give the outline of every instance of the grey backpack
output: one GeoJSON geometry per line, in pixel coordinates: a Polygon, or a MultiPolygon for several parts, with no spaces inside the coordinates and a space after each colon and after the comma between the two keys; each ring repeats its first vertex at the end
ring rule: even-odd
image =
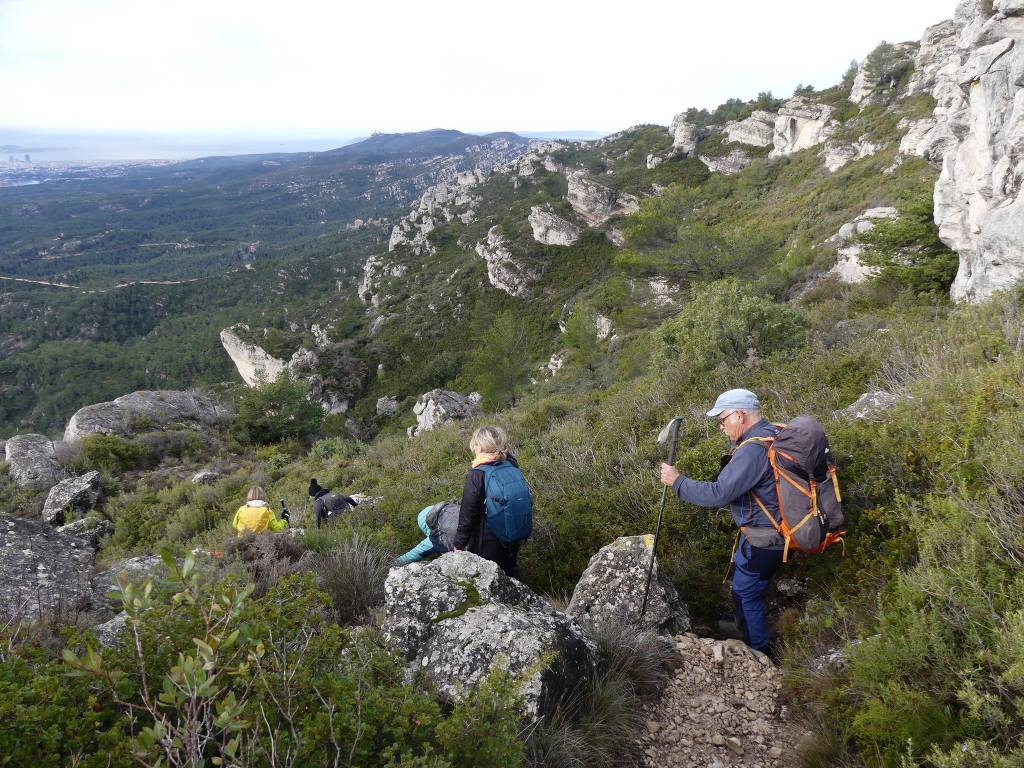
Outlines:
{"type": "Polygon", "coordinates": [[[781,429],[774,437],[751,438],[743,443],[757,442],[765,446],[773,472],[781,519],[776,520],[753,491],[749,494],[785,541],[784,561],[791,549],[816,555],[835,542],[843,542],[844,515],[836,470],[827,437],[821,424],[812,416],[798,416],[786,424],[775,425],[781,429]]]}
{"type": "Polygon", "coordinates": [[[452,551],[458,527],[461,508],[460,502],[448,501],[435,504],[426,515],[426,523],[430,532],[430,537],[443,551],[452,551]]]}

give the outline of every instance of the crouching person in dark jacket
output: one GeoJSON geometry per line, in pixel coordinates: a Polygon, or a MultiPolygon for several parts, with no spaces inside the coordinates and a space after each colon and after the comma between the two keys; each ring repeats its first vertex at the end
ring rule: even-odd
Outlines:
{"type": "Polygon", "coordinates": [[[776,523],[781,519],[774,477],[765,446],[756,439],[773,437],[779,429],[761,417],[759,401],[754,393],[744,389],[735,389],[722,393],[706,416],[718,419],[719,427],[729,438],[735,450],[714,482],[702,482],[685,477],[674,467],[666,463],[661,464],[661,482],[672,488],[679,499],[703,507],[729,507],[733,519],[740,530],[733,561],[732,596],[737,624],[747,644],[777,660],[776,648],[767,623],[764,596],[775,573],[782,564],[784,541],[766,515],[770,514],[776,523]],[[756,503],[755,496],[763,503],[765,511],[756,503]]]}
{"type": "Polygon", "coordinates": [[[401,565],[416,562],[452,551],[460,515],[460,506],[458,502],[448,500],[425,508],[418,513],[417,523],[425,538],[414,547],[396,559],[395,563],[401,565]]]}
{"type": "Polygon", "coordinates": [[[352,497],[334,493],[329,489],[322,488],[319,484],[317,478],[312,478],[308,490],[308,495],[314,499],[314,517],[316,528],[322,527],[323,522],[334,516],[338,515],[352,507],[357,506],[358,502],[352,497]]]}
{"type": "Polygon", "coordinates": [[[520,547],[532,530],[532,502],[527,485],[515,459],[508,451],[508,437],[504,430],[496,426],[483,426],[474,432],[469,445],[474,454],[472,466],[466,477],[462,497],[459,523],[453,549],[470,551],[499,565],[507,575],[518,579],[517,559],[520,547]]]}

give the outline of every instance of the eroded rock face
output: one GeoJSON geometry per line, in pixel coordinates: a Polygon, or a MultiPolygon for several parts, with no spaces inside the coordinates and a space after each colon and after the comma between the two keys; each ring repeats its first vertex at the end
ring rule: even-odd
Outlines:
{"type": "Polygon", "coordinates": [[[464,171],[425,190],[410,213],[394,226],[389,241],[388,250],[392,251],[399,246],[407,246],[417,255],[436,254],[436,249],[427,236],[440,224],[458,220],[465,224],[471,223],[475,218],[480,199],[471,193],[471,189],[486,179],[489,174],[484,168],[478,168],[471,171],[464,171]]]}
{"type": "Polygon", "coordinates": [[[389,643],[410,662],[410,672],[422,670],[433,680],[442,696],[452,701],[458,701],[496,665],[523,679],[519,687],[525,699],[525,716],[534,717],[553,708],[561,697],[593,672],[595,649],[577,624],[518,582],[506,576],[496,564],[466,552],[452,552],[430,562],[392,569],[385,584],[385,617],[382,630],[389,643]],[[554,654],[554,662],[542,672],[537,662],[547,654],[554,654]]]}
{"type": "Polygon", "coordinates": [[[93,470],[83,475],[61,481],[52,487],[46,500],[42,515],[44,521],[51,525],[58,526],[64,525],[67,510],[71,509],[77,517],[94,508],[101,498],[102,493],[99,472],[93,470]]]}
{"type": "Polygon", "coordinates": [[[431,430],[441,425],[471,417],[479,414],[481,397],[478,393],[472,393],[467,397],[453,391],[436,389],[420,395],[413,409],[418,424],[410,428],[408,436],[412,437],[420,432],[431,430]]]}
{"type": "Polygon", "coordinates": [[[674,154],[685,157],[693,154],[696,148],[697,143],[707,135],[706,130],[686,121],[685,113],[680,113],[673,118],[670,129],[673,140],[672,150],[674,154]]]}
{"type": "Polygon", "coordinates": [[[250,388],[257,385],[262,377],[263,381],[274,381],[286,367],[286,363],[272,356],[257,344],[246,342],[237,334],[238,328],[232,328],[221,330],[220,337],[222,346],[232,360],[241,377],[250,388]]]}
{"type": "Polygon", "coordinates": [[[87,607],[91,597],[90,573],[93,556],[92,548],[81,538],[57,532],[44,522],[23,519],[0,513],[0,615],[5,618],[18,617],[33,620],[51,611],[78,610],[87,607]]]}
{"type": "Polygon", "coordinates": [[[726,155],[722,157],[711,157],[699,156],[700,161],[711,171],[715,173],[720,173],[724,175],[733,175],[738,173],[751,163],[751,159],[749,155],[740,148],[734,148],[726,155]]]}
{"type": "Polygon", "coordinates": [[[228,409],[214,401],[210,396],[196,391],[155,390],[134,392],[106,403],[95,404],[81,409],[72,416],[65,429],[64,440],[70,443],[92,434],[130,435],[137,432],[180,426],[186,428],[199,428],[219,426],[227,423],[232,415],[228,409]]]}
{"type": "MultiPolygon", "coordinates": [[[[853,103],[864,106],[874,103],[879,103],[884,95],[896,87],[896,82],[891,79],[872,79],[870,75],[868,56],[860,64],[853,83],[849,99],[853,103]]],[[[913,62],[919,49],[917,43],[898,43],[893,46],[892,54],[894,61],[909,64],[913,62]]]]}
{"type": "Polygon", "coordinates": [[[514,258],[506,240],[501,234],[498,225],[489,230],[487,240],[476,244],[476,253],[486,261],[488,278],[492,286],[513,296],[521,296],[528,292],[529,284],[538,277],[514,258]]]}
{"type": "Polygon", "coordinates": [[[398,410],[398,402],[396,397],[392,396],[386,396],[379,398],[376,402],[376,411],[377,415],[386,417],[393,416],[398,410]]]}
{"type": "Polygon", "coordinates": [[[874,274],[874,270],[860,263],[859,257],[863,252],[863,247],[856,242],[856,236],[874,228],[876,219],[897,219],[898,211],[892,207],[880,207],[867,210],[854,220],[843,225],[837,233],[826,242],[836,248],[838,256],[837,263],[828,273],[843,282],[852,283],[862,283],[874,274]]]}
{"type": "Polygon", "coordinates": [[[32,434],[15,436],[7,440],[4,448],[5,460],[8,464],[10,476],[19,489],[42,489],[52,487],[63,474],[56,458],[53,441],[44,435],[32,434]]]}
{"type": "Polygon", "coordinates": [[[685,632],[690,629],[690,621],[686,605],[680,598],[670,579],[662,573],[656,560],[645,613],[641,621],[640,614],[653,542],[653,535],[620,537],[593,556],[575,588],[566,612],[586,629],[593,631],[607,624],[628,624],[665,633],[685,632]]]}
{"type": "Polygon", "coordinates": [[[534,239],[542,244],[568,246],[576,242],[580,237],[581,229],[577,226],[555,214],[548,207],[532,206],[528,220],[532,228],[534,239]]]}
{"type": "Polygon", "coordinates": [[[574,211],[592,226],[599,226],[615,215],[634,213],[639,210],[639,200],[633,195],[625,194],[591,180],[584,171],[576,171],[568,175],[568,187],[567,198],[574,211]]]}
{"type": "Polygon", "coordinates": [[[773,149],[769,156],[774,157],[785,156],[818,145],[829,139],[839,125],[831,118],[834,110],[831,106],[817,103],[805,97],[794,97],[785,103],[780,109],[774,124],[773,149]]]}
{"type": "Polygon", "coordinates": [[[875,154],[882,146],[862,138],[859,142],[848,144],[830,141],[826,143],[822,153],[826,168],[831,172],[835,172],[849,163],[875,154]]]}
{"type": "Polygon", "coordinates": [[[735,142],[758,147],[772,146],[774,142],[776,114],[762,110],[757,110],[743,120],[727,123],[724,129],[729,142],[735,142]]]}
{"type": "Polygon", "coordinates": [[[950,293],[955,300],[978,302],[1024,278],[1024,199],[1020,193],[1024,177],[1024,19],[1015,2],[1002,3],[999,10],[983,0],[962,0],[953,19],[954,35],[946,25],[931,28],[922,49],[929,48],[929,56],[949,55],[947,64],[938,67],[936,60],[924,82],[932,82],[932,93],[936,100],[936,130],[956,138],[942,155],[942,170],[935,188],[935,216],[941,239],[960,255],[960,267],[950,293]],[[955,40],[955,51],[951,51],[951,40],[955,40]]]}

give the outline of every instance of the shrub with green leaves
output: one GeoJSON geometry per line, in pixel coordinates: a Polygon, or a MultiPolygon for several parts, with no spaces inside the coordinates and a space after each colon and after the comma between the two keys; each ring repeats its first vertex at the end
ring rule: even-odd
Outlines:
{"type": "Polygon", "coordinates": [[[243,391],[238,402],[238,413],[232,429],[241,441],[249,443],[274,443],[290,438],[302,439],[316,432],[323,420],[323,412],[319,405],[309,400],[309,385],[283,372],[277,379],[243,391]]]}

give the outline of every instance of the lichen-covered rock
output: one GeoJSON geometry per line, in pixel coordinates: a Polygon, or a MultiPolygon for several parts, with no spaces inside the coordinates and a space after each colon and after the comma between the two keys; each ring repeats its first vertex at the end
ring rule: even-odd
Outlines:
{"type": "Polygon", "coordinates": [[[315,352],[304,347],[297,349],[287,363],[288,370],[295,374],[307,374],[315,370],[319,364],[319,359],[315,352]]]}
{"type": "Polygon", "coordinates": [[[443,697],[458,702],[497,665],[521,680],[520,690],[525,700],[524,715],[532,718],[555,708],[564,692],[569,692],[593,673],[595,649],[577,624],[520,583],[506,576],[496,564],[466,552],[454,552],[430,562],[392,569],[385,584],[385,618],[381,629],[387,639],[410,663],[410,672],[422,671],[434,682],[443,697]],[[540,661],[549,655],[554,658],[546,668],[540,661]]]}
{"type": "Polygon", "coordinates": [[[566,246],[571,245],[579,239],[581,232],[580,228],[552,212],[549,207],[539,206],[532,206],[528,219],[533,231],[533,236],[536,241],[545,244],[566,246]]]}
{"type": "Polygon", "coordinates": [[[620,537],[598,551],[591,559],[575,588],[566,612],[585,628],[592,631],[607,624],[627,624],[666,633],[684,632],[690,629],[690,621],[687,608],[669,578],[661,572],[656,560],[645,613],[641,621],[640,613],[653,544],[653,535],[620,537]]]}
{"type": "Polygon", "coordinates": [[[752,160],[750,156],[740,148],[734,148],[727,155],[718,157],[711,157],[699,156],[699,160],[713,173],[720,173],[724,175],[733,175],[738,173],[750,164],[752,160]]]}
{"type": "Polygon", "coordinates": [[[53,441],[44,435],[34,434],[16,435],[7,440],[4,447],[5,459],[8,465],[11,478],[19,489],[43,489],[51,487],[59,480],[62,474],[61,468],[57,460],[53,441]]]}
{"type": "Polygon", "coordinates": [[[888,392],[876,390],[864,393],[852,404],[833,413],[833,418],[856,419],[872,419],[880,417],[885,410],[908,398],[888,392]]]}
{"type": "Polygon", "coordinates": [[[103,538],[112,534],[114,530],[114,524],[105,518],[90,516],[56,528],[57,532],[79,538],[86,542],[94,550],[98,549],[103,538]]]}
{"type": "Polygon", "coordinates": [[[109,402],[88,406],[77,411],[70,419],[65,429],[64,441],[72,442],[92,434],[130,435],[137,432],[168,428],[178,426],[186,428],[205,428],[225,425],[233,415],[230,410],[216,402],[208,395],[195,391],[155,390],[134,392],[109,402]]]}
{"type": "Polygon", "coordinates": [[[568,186],[567,199],[574,211],[578,214],[591,226],[599,226],[615,215],[634,213],[639,210],[639,201],[635,196],[623,193],[591,180],[585,171],[576,171],[568,175],[568,186]]]}
{"type": "Polygon", "coordinates": [[[42,516],[44,521],[55,526],[64,525],[67,510],[71,509],[77,517],[94,508],[101,498],[102,493],[99,472],[94,470],[83,475],[63,480],[52,487],[45,502],[42,516]]]}
{"type": "Polygon", "coordinates": [[[377,399],[376,404],[376,412],[378,416],[389,417],[394,415],[398,410],[398,401],[396,397],[392,396],[384,396],[377,399]]]}
{"type": "Polygon", "coordinates": [[[255,387],[261,381],[274,381],[287,366],[286,362],[273,357],[257,344],[244,341],[238,334],[243,330],[248,330],[247,326],[238,326],[220,331],[220,338],[222,346],[231,359],[244,382],[250,387],[255,387]]]}
{"type": "Polygon", "coordinates": [[[23,519],[0,513],[0,616],[7,618],[18,617],[34,619],[53,611],[78,610],[87,606],[91,597],[90,573],[94,552],[87,542],[78,537],[58,532],[44,522],[23,519]]]}
{"type": "Polygon", "coordinates": [[[128,613],[121,611],[112,618],[94,627],[93,631],[100,645],[104,647],[113,647],[117,641],[120,634],[124,632],[128,625],[128,613]]]}
{"type": "Polygon", "coordinates": [[[204,469],[197,472],[192,476],[191,481],[193,484],[202,485],[207,485],[215,483],[220,478],[220,474],[216,471],[208,469],[204,469]]]}
{"type": "Polygon", "coordinates": [[[794,97],[783,105],[775,119],[773,145],[770,157],[785,156],[823,143],[834,133],[839,124],[831,118],[835,108],[831,106],[817,103],[806,97],[794,97]]]}
{"type": "Polygon", "coordinates": [[[513,296],[521,296],[528,292],[529,285],[538,276],[515,259],[506,240],[501,234],[499,226],[494,226],[488,232],[487,240],[476,244],[476,253],[486,261],[488,278],[492,286],[513,296]]]}
{"type": "Polygon", "coordinates": [[[468,397],[450,390],[436,389],[420,395],[413,409],[418,424],[410,428],[409,436],[411,437],[420,432],[431,430],[441,425],[468,418],[479,414],[481,397],[478,393],[471,393],[468,397]]]}

